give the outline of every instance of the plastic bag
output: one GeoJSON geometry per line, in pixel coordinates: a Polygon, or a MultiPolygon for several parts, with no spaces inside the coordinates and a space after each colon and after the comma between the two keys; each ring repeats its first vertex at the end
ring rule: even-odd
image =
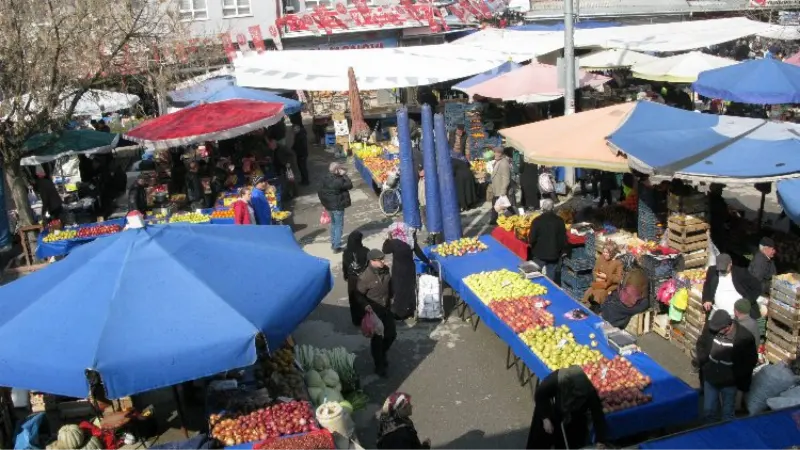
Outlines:
{"type": "Polygon", "coordinates": [[[542,194],[545,194],[553,192],[555,188],[553,178],[551,174],[544,172],[539,175],[539,179],[538,181],[540,190],[542,194]]]}
{"type": "Polygon", "coordinates": [[[509,200],[507,196],[503,195],[498,198],[494,205],[494,209],[499,213],[504,211],[511,206],[510,200],[509,200]]]}
{"type": "Polygon", "coordinates": [[[439,279],[435,276],[424,274],[419,277],[418,284],[417,313],[418,317],[424,319],[440,319],[443,315],[440,298],[440,286],[439,279]]]}
{"type": "Polygon", "coordinates": [[[662,284],[659,288],[657,294],[657,298],[662,304],[669,305],[671,299],[674,295],[676,291],[676,282],[673,278],[662,284]]]}
{"type": "Polygon", "coordinates": [[[791,388],[800,381],[800,377],[795,376],[786,364],[767,365],[753,375],[751,386],[746,401],[747,410],[750,416],[766,411],[768,407],[767,400],[778,396],[783,392],[791,388]]]}
{"type": "Polygon", "coordinates": [[[288,164],[287,163],[286,170],[286,176],[288,181],[293,182],[295,181],[295,176],[292,170],[288,164]]]}
{"type": "Polygon", "coordinates": [[[366,337],[370,338],[374,336],[374,335],[383,336],[384,332],[384,327],[382,322],[374,312],[370,308],[370,310],[366,312],[361,322],[361,326],[362,334],[366,337]]]}
{"type": "Polygon", "coordinates": [[[555,191],[557,195],[567,195],[567,187],[565,182],[557,182],[555,185],[555,191]]]}
{"type": "Polygon", "coordinates": [[[331,222],[331,218],[327,210],[323,209],[321,214],[320,221],[320,225],[329,225],[331,222]]]}

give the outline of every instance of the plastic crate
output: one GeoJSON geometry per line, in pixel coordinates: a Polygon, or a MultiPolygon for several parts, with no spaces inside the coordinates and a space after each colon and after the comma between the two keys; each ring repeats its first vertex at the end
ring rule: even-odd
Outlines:
{"type": "Polygon", "coordinates": [[[576,272],[585,271],[593,269],[595,263],[594,259],[584,258],[564,258],[562,266],[566,269],[569,269],[576,272]]]}
{"type": "Polygon", "coordinates": [[[570,297],[576,301],[580,301],[585,293],[585,289],[581,290],[581,289],[574,288],[570,286],[564,285],[562,288],[570,297]]]}
{"type": "Polygon", "coordinates": [[[570,259],[576,260],[585,259],[594,260],[595,256],[596,250],[594,246],[594,241],[590,247],[588,239],[584,245],[574,246],[570,246],[570,259]]]}
{"type": "Polygon", "coordinates": [[[561,276],[561,280],[562,286],[568,286],[574,289],[586,290],[591,284],[593,279],[591,270],[587,271],[579,272],[572,271],[566,267],[562,269],[561,276]]]}
{"type": "Polygon", "coordinates": [[[671,278],[675,273],[679,258],[675,256],[665,257],[661,257],[648,254],[643,254],[639,260],[639,263],[651,279],[671,278]]]}
{"type": "Polygon", "coordinates": [[[586,239],[584,247],[587,254],[587,259],[591,259],[593,262],[596,258],[597,248],[596,233],[591,232],[586,235],[586,239]]]}

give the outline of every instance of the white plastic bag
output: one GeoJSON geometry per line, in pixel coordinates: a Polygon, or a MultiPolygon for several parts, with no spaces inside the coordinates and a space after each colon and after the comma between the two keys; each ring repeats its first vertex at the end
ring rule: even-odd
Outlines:
{"type": "Polygon", "coordinates": [[[498,198],[494,205],[494,209],[499,213],[503,212],[504,211],[510,207],[511,205],[510,201],[507,196],[503,195],[498,198]]]}
{"type": "Polygon", "coordinates": [[[420,276],[418,282],[417,317],[424,319],[440,319],[443,315],[440,298],[440,288],[439,279],[431,275],[425,274],[420,276]]]}

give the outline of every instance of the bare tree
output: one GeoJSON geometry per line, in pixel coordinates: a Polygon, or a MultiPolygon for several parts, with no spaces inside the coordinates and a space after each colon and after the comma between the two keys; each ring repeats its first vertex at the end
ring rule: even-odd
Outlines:
{"type": "Polygon", "coordinates": [[[78,100],[91,89],[107,86],[122,77],[141,77],[144,85],[160,93],[170,77],[169,71],[183,63],[189,63],[196,59],[196,46],[187,43],[188,31],[177,10],[178,0],[0,0],[0,156],[5,175],[22,224],[32,224],[33,216],[27,200],[27,186],[20,163],[24,143],[32,134],[59,131],[71,119],[78,100]],[[170,51],[164,51],[165,43],[172,43],[170,51]]]}

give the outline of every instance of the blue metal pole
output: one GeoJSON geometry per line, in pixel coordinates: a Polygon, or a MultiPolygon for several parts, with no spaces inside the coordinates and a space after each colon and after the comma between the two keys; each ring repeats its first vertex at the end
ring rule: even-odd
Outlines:
{"type": "Polygon", "coordinates": [[[402,107],[397,110],[397,124],[399,145],[400,165],[400,183],[403,217],[405,223],[414,228],[421,229],[421,221],[419,207],[417,179],[417,174],[415,173],[418,169],[414,167],[410,136],[408,112],[407,108],[402,107]]]}
{"type": "Polygon", "coordinates": [[[434,114],[434,126],[436,149],[439,182],[443,222],[444,240],[447,242],[462,238],[462,233],[460,211],[458,203],[454,177],[450,156],[450,151],[446,135],[444,117],[440,114],[434,114]]]}
{"type": "Polygon", "coordinates": [[[443,229],[442,220],[441,198],[439,191],[439,179],[438,174],[434,139],[433,120],[433,114],[430,106],[426,104],[422,106],[421,118],[422,134],[422,146],[425,190],[426,208],[426,226],[429,233],[442,233],[443,229]]]}

